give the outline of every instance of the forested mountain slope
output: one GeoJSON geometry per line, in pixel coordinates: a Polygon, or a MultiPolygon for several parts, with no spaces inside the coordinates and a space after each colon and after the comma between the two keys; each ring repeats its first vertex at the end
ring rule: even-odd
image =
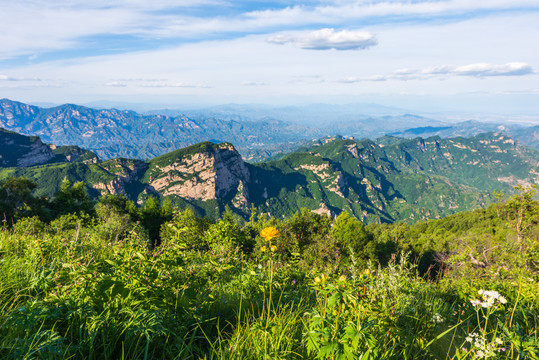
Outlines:
{"type": "MultiPolygon", "coordinates": [[[[275,216],[289,216],[303,208],[334,216],[345,210],[366,222],[414,221],[443,217],[453,213],[485,206],[494,200],[493,191],[511,191],[515,185],[528,185],[539,181],[538,151],[517,145],[513,139],[501,134],[491,133],[469,138],[442,139],[438,137],[412,139],[384,138],[379,141],[346,139],[339,137],[321,139],[278,160],[255,164],[247,164],[232,144],[205,142],[171,152],[148,161],[120,158],[99,162],[93,156],[84,161],[68,162],[58,154],[60,162],[51,164],[53,157],[43,162],[48,164],[29,167],[14,167],[15,163],[6,163],[0,171],[0,178],[13,177],[25,177],[37,182],[36,195],[52,196],[59,188],[64,177],[71,182],[84,181],[92,198],[100,195],[121,193],[140,204],[150,197],[168,198],[181,208],[192,208],[197,214],[217,217],[228,206],[231,210],[245,218],[249,217],[252,205],[262,212],[275,216]]],[[[22,137],[25,141],[47,147],[49,156],[52,149],[40,143],[39,139],[22,137]]]]}

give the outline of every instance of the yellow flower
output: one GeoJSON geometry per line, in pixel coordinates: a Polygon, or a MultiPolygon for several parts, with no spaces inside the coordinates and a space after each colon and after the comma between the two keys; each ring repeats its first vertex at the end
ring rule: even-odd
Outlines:
{"type": "Polygon", "coordinates": [[[339,278],[339,281],[344,282],[346,282],[346,276],[345,275],[341,275],[339,278]]]}
{"type": "Polygon", "coordinates": [[[366,269],[364,272],[365,275],[367,276],[371,276],[371,272],[370,269],[366,269]]]}
{"type": "Polygon", "coordinates": [[[321,275],[322,281],[323,282],[325,282],[328,278],[329,277],[325,274],[323,274],[321,275]]]}
{"type": "Polygon", "coordinates": [[[263,252],[266,252],[267,249],[266,246],[263,246],[259,249],[263,252]]]}
{"type": "Polygon", "coordinates": [[[316,278],[314,279],[316,284],[320,283],[321,281],[320,277],[316,276],[318,277],[314,277],[316,278]]]}
{"type": "Polygon", "coordinates": [[[266,241],[270,241],[273,238],[277,237],[277,236],[279,232],[275,227],[267,227],[263,229],[260,234],[266,241]]]}
{"type": "Polygon", "coordinates": [[[275,252],[277,248],[277,246],[273,245],[270,247],[271,252],[275,252]]]}

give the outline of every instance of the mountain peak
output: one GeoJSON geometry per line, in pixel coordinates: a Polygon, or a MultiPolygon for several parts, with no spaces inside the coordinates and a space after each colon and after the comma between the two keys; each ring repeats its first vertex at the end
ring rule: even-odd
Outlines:
{"type": "Polygon", "coordinates": [[[150,166],[146,176],[149,186],[153,190],[168,196],[172,195],[191,200],[199,200],[204,201],[220,199],[232,199],[238,197],[238,205],[244,207],[248,205],[248,192],[247,185],[250,180],[250,173],[240,155],[231,143],[224,142],[217,144],[207,141],[202,143],[190,146],[153,159],[149,162],[150,166]]]}

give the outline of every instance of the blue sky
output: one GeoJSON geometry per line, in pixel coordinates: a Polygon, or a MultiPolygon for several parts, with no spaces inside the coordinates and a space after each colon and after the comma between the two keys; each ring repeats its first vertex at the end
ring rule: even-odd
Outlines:
{"type": "Polygon", "coordinates": [[[85,103],[101,100],[150,103],[177,107],[221,103],[265,103],[281,105],[316,103],[372,102],[420,111],[456,111],[467,114],[482,113],[539,116],[539,21],[539,2],[535,0],[400,0],[319,1],[131,0],[109,1],[101,0],[20,0],[3,2],[0,29],[0,96],[26,102],[85,103]]]}

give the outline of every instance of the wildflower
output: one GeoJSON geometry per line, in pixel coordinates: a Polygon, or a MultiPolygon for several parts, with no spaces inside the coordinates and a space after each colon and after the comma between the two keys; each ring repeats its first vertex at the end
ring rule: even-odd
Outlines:
{"type": "Polygon", "coordinates": [[[259,249],[263,252],[266,252],[267,251],[267,247],[265,246],[263,246],[259,249]]]}
{"type": "Polygon", "coordinates": [[[371,276],[371,272],[370,269],[366,269],[364,272],[365,275],[367,276],[371,276]]]}
{"type": "Polygon", "coordinates": [[[325,274],[323,274],[321,275],[322,281],[323,282],[325,282],[328,278],[329,277],[325,274]]]}
{"type": "Polygon", "coordinates": [[[346,276],[345,275],[341,275],[339,278],[339,281],[344,282],[346,282],[346,276]]]}
{"type": "Polygon", "coordinates": [[[477,300],[471,300],[471,303],[474,307],[479,306],[481,305],[481,301],[477,300]]]}
{"type": "Polygon", "coordinates": [[[277,246],[273,245],[270,247],[271,252],[275,252],[277,250],[277,246]]]}
{"type": "Polygon", "coordinates": [[[482,296],[483,301],[477,300],[472,300],[471,302],[474,307],[479,306],[486,308],[494,307],[497,308],[496,304],[503,304],[507,303],[506,298],[500,295],[497,291],[493,291],[479,290],[478,294],[482,296]]]}
{"type": "Polygon", "coordinates": [[[496,338],[495,340],[497,344],[501,344],[499,345],[503,344],[503,342],[500,338],[496,338]]]}
{"type": "Polygon", "coordinates": [[[444,322],[444,318],[438,313],[437,313],[432,316],[431,321],[435,323],[442,323],[444,322]]]}
{"type": "Polygon", "coordinates": [[[275,227],[267,227],[263,229],[262,230],[260,234],[266,241],[269,241],[277,236],[279,232],[278,231],[275,227]]]}
{"type": "Polygon", "coordinates": [[[316,284],[319,284],[321,281],[320,277],[316,276],[315,279],[314,278],[316,284]]]}

